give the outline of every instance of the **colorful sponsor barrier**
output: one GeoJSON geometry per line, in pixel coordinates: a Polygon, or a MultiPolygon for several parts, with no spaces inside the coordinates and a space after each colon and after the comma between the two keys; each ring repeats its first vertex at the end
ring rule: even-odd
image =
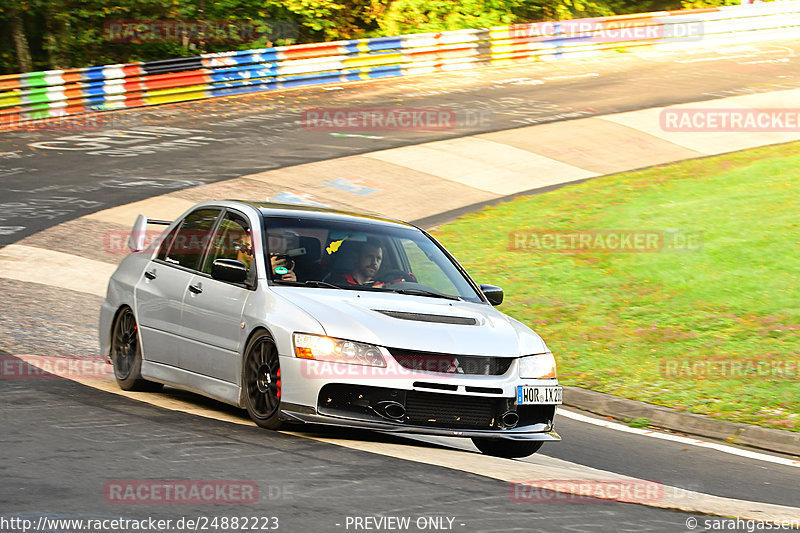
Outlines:
{"type": "Polygon", "coordinates": [[[37,72],[0,76],[0,130],[25,121],[91,112],[178,102],[299,86],[334,83],[467,69],[488,65],[503,65],[523,61],[552,60],[648,46],[659,48],[683,47],[702,42],[703,46],[772,40],[796,37],[800,24],[800,0],[778,2],[536,23],[501,27],[286,46],[252,50],[205,54],[201,56],[74,69],[37,72]]]}

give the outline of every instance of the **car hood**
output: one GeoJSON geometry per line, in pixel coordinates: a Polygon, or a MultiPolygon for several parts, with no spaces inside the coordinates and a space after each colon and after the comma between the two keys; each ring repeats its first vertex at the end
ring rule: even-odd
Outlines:
{"type": "Polygon", "coordinates": [[[300,287],[273,287],[274,292],[303,310],[319,322],[329,336],[395,348],[441,353],[511,357],[547,352],[546,345],[539,336],[528,327],[485,304],[449,300],[420,296],[377,292],[300,287]],[[445,320],[452,321],[455,316],[459,324],[441,322],[445,320]]]}

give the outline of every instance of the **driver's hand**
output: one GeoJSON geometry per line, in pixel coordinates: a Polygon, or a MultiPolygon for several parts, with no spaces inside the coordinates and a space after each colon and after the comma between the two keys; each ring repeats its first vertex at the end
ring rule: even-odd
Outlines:
{"type": "MultiPolygon", "coordinates": [[[[271,269],[274,275],[276,268],[281,267],[287,268],[286,260],[284,257],[270,256],[271,269]]],[[[279,276],[279,279],[284,280],[292,281],[296,281],[296,275],[292,270],[288,270],[288,272],[284,274],[280,275],[275,274],[275,276],[279,276]]]]}

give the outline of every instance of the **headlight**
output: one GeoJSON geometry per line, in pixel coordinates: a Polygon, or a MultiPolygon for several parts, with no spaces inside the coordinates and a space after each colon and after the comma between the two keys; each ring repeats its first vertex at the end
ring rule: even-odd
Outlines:
{"type": "Polygon", "coordinates": [[[294,333],[293,337],[295,354],[299,358],[341,363],[385,367],[386,364],[380,350],[377,346],[346,340],[310,334],[294,333]]]}
{"type": "Polygon", "coordinates": [[[520,358],[519,372],[520,378],[556,378],[556,365],[555,360],[552,354],[548,352],[543,354],[528,356],[520,358]]]}

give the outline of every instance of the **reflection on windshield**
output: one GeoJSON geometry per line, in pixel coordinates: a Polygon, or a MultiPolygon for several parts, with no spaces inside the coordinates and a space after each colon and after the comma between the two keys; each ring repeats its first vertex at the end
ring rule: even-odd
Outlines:
{"type": "Polygon", "coordinates": [[[346,222],[318,219],[302,219],[287,217],[266,217],[265,222],[265,243],[272,281],[279,284],[348,289],[386,291],[477,302],[483,301],[465,277],[436,244],[423,233],[415,228],[369,223],[346,222]]]}

